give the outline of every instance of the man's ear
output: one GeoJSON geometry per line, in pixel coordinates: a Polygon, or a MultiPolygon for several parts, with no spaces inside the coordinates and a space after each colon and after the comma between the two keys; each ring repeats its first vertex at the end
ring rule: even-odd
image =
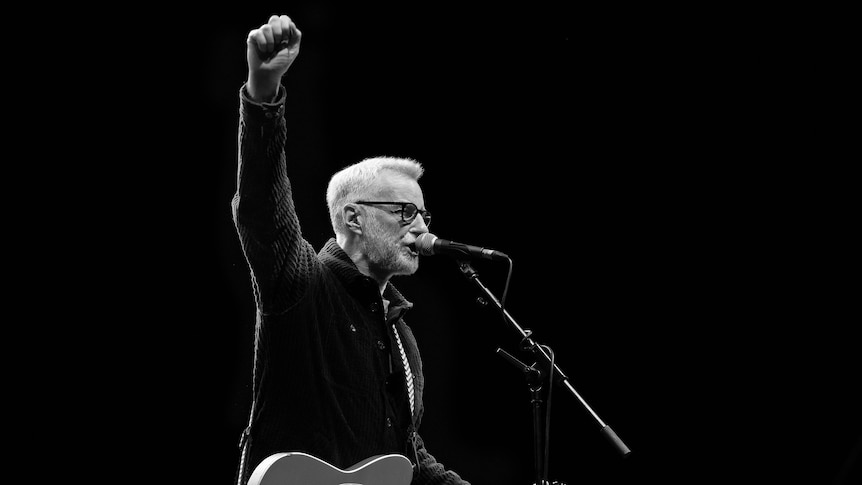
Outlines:
{"type": "Polygon", "coordinates": [[[362,218],[364,217],[356,204],[346,204],[342,209],[342,215],[345,226],[352,232],[358,235],[362,233],[362,218]]]}

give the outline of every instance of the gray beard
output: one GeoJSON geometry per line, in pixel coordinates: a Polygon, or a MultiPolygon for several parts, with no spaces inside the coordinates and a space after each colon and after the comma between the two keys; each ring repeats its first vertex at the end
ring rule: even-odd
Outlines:
{"type": "Polygon", "coordinates": [[[370,269],[376,273],[380,274],[401,275],[409,275],[415,273],[418,268],[418,259],[411,257],[405,253],[405,248],[398,243],[385,237],[379,227],[375,226],[366,227],[367,236],[363,241],[363,250],[368,259],[370,269]]]}

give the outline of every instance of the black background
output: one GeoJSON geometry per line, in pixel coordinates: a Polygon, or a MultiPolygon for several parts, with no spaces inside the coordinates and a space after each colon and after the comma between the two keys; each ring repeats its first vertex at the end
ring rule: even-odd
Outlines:
{"type": "MultiPolygon", "coordinates": [[[[80,275],[100,271],[98,293],[79,299],[107,342],[92,367],[117,373],[96,383],[112,397],[89,401],[105,429],[103,454],[117,450],[116,438],[136,443],[142,451],[115,464],[168,477],[167,483],[231,483],[238,459],[237,440],[248,416],[254,313],[249,275],[232,224],[230,206],[236,175],[238,92],[246,76],[245,35],[275,14],[289,14],[303,32],[301,54],[287,75],[290,174],[305,236],[318,249],[331,235],[323,197],[329,176],[345,165],[372,155],[412,156],[427,167],[422,183],[435,235],[505,251],[514,262],[507,303],[509,314],[551,348],[574,388],[633,451],[625,461],[601,438],[594,418],[563,388],[555,388],[551,406],[550,478],[582,484],[748,482],[839,483],[860,439],[855,292],[850,221],[835,214],[847,201],[847,175],[817,131],[795,125],[805,103],[792,95],[800,85],[786,57],[804,53],[806,44],[764,31],[776,16],[749,18],[745,12],[664,11],[642,7],[580,7],[533,1],[512,7],[453,4],[344,6],[331,2],[260,3],[181,10],[140,8],[92,26],[80,42],[95,63],[68,70],[57,88],[68,95],[63,121],[73,127],[83,111],[98,120],[75,132],[72,143],[99,146],[97,162],[76,164],[76,171],[107,181],[81,199],[98,204],[95,216],[75,220],[99,231],[92,257],[75,261],[80,275]],[[103,409],[119,409],[104,420],[103,409]]],[[[417,307],[410,319],[425,362],[427,411],[421,432],[432,455],[476,484],[532,484],[532,420],[529,393],[521,374],[494,353],[500,347],[525,360],[517,334],[488,309],[475,305],[476,290],[446,257],[424,258],[416,276],[393,281],[417,307]]],[[[473,266],[498,297],[505,286],[506,267],[480,260],[473,266]]]]}

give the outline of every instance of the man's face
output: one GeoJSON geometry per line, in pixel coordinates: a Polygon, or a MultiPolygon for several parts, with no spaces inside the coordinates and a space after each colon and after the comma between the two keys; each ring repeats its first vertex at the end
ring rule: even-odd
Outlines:
{"type": "MultiPolygon", "coordinates": [[[[420,258],[412,246],[417,236],[428,231],[424,218],[419,214],[409,221],[403,221],[399,205],[377,205],[366,209],[367,216],[363,228],[362,250],[368,261],[370,271],[379,276],[408,275],[417,272],[420,258]]],[[[380,177],[381,190],[376,194],[376,200],[396,202],[410,202],[420,209],[425,209],[423,194],[417,182],[401,175],[385,171],[380,177]]]]}

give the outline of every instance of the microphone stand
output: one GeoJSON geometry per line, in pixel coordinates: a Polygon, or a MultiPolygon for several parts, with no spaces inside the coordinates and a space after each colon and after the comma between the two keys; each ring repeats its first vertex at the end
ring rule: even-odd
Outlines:
{"type": "Polygon", "coordinates": [[[513,356],[502,349],[498,348],[496,353],[518,368],[523,372],[530,390],[532,398],[531,402],[533,410],[533,426],[534,466],[536,477],[535,485],[548,485],[547,476],[548,472],[544,462],[543,447],[548,437],[543,434],[542,421],[543,414],[541,393],[542,385],[542,372],[533,366],[528,366],[513,356]]]}
{"type": "MultiPolygon", "coordinates": [[[[601,433],[617,450],[624,458],[630,454],[630,450],[616,434],[611,427],[606,424],[573,387],[564,373],[548,354],[543,346],[538,344],[531,338],[532,331],[522,328],[502,305],[494,295],[481,281],[477,272],[466,260],[459,260],[458,264],[461,271],[467,279],[473,282],[496,307],[503,317],[518,333],[521,337],[521,350],[529,351],[546,362],[550,370],[549,382],[563,385],[583,406],[598,424],[601,433]]],[[[504,351],[502,356],[526,372],[533,398],[534,410],[534,427],[539,427],[539,412],[538,407],[542,405],[537,393],[542,384],[536,382],[538,376],[534,373],[535,369],[531,366],[527,366],[516,359],[509,359],[504,351]]],[[[537,484],[543,485],[548,483],[544,475],[546,471],[540,459],[541,452],[537,449],[534,453],[538,481],[537,484]]],[[[535,445],[539,446],[540,440],[538,430],[536,430],[535,445]]]]}

